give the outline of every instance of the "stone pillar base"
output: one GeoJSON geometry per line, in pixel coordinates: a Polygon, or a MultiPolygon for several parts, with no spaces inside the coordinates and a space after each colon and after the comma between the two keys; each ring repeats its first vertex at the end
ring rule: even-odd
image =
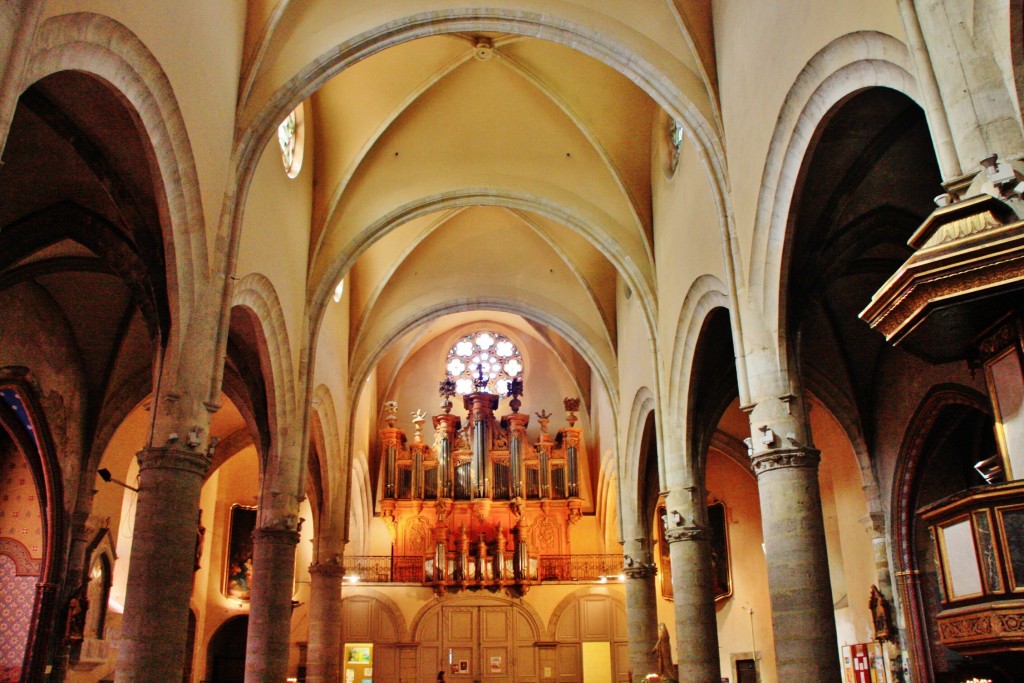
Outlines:
{"type": "Polygon", "coordinates": [[[337,563],[317,564],[310,566],[311,586],[309,613],[309,635],[307,655],[307,683],[331,683],[342,680],[341,605],[341,593],[344,569],[342,565],[337,563]]]}
{"type": "Polygon", "coordinates": [[[666,530],[666,539],[670,548],[676,627],[676,650],[678,654],[678,680],[696,683],[720,683],[721,679],[711,563],[709,534],[706,528],[698,526],[681,526],[666,530]]]}
{"type": "Polygon", "coordinates": [[[245,683],[264,683],[286,680],[289,656],[295,553],[299,533],[291,528],[258,528],[253,533],[253,577],[246,654],[245,683]]]}
{"type": "Polygon", "coordinates": [[[823,683],[838,683],[841,679],[829,570],[817,472],[821,454],[809,448],[772,449],[754,456],[751,462],[758,481],[773,623],[778,680],[783,681],[813,681],[823,683]]]}
{"type": "Polygon", "coordinates": [[[655,582],[656,568],[649,560],[649,556],[642,554],[639,558],[628,555],[624,558],[625,591],[626,595],[630,669],[632,673],[632,683],[643,682],[647,673],[658,673],[658,657],[655,649],[658,639],[657,599],[655,582]]]}

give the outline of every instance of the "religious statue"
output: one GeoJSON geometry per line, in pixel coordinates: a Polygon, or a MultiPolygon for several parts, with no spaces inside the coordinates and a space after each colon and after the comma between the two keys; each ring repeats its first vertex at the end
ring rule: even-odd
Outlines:
{"type": "Polygon", "coordinates": [[[68,641],[75,642],[81,642],[84,638],[85,623],[88,606],[88,601],[84,594],[71,598],[68,609],[66,624],[66,637],[68,641]]]}
{"type": "Polygon", "coordinates": [[[661,681],[674,683],[677,679],[678,672],[673,662],[670,638],[668,630],[664,623],[660,623],[658,630],[658,638],[654,647],[651,652],[657,655],[657,672],[661,681]]]}
{"type": "Polygon", "coordinates": [[[872,585],[869,600],[869,607],[871,612],[874,629],[874,639],[880,641],[886,641],[891,639],[892,635],[892,625],[890,609],[889,605],[881,591],[874,585],[872,585]]]}

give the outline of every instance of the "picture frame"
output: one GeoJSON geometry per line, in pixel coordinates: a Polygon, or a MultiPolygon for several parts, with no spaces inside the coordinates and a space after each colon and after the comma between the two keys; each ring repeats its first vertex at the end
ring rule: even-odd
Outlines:
{"type": "Polygon", "coordinates": [[[252,534],[256,526],[257,512],[256,507],[233,504],[229,512],[229,527],[224,561],[223,580],[223,593],[227,598],[248,602],[251,596],[253,545],[252,534]]]}
{"type": "MultiPolygon", "coordinates": [[[[712,567],[712,580],[714,588],[714,598],[716,602],[729,598],[732,594],[730,550],[727,510],[723,502],[717,501],[707,505],[707,521],[710,540],[712,567]]],[[[662,596],[669,600],[673,599],[670,550],[666,538],[663,520],[667,514],[667,507],[662,503],[656,508],[656,524],[658,531],[658,553],[660,568],[659,577],[662,596]]]]}

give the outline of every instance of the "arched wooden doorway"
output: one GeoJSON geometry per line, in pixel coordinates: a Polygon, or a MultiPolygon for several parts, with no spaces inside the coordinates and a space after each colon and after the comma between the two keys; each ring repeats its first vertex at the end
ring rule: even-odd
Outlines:
{"type": "Polygon", "coordinates": [[[573,681],[602,680],[618,682],[628,681],[629,661],[626,612],[623,601],[600,589],[581,589],[562,600],[551,617],[550,632],[554,636],[555,646],[539,653],[544,680],[551,680],[547,672],[550,667],[556,681],[567,683],[573,681]]]}
{"type": "Polygon", "coordinates": [[[342,601],[342,627],[341,631],[342,665],[345,669],[358,668],[364,674],[366,667],[355,665],[369,664],[373,675],[361,677],[380,682],[406,680],[405,675],[400,676],[399,650],[397,646],[405,630],[400,613],[386,598],[367,595],[354,595],[342,601]],[[351,648],[365,648],[366,657],[348,654],[351,648]]]}
{"type": "Polygon", "coordinates": [[[540,634],[536,618],[522,606],[504,598],[473,596],[446,600],[428,607],[417,618],[414,628],[414,641],[418,643],[416,681],[435,681],[438,671],[445,670],[449,683],[471,682],[490,683],[535,683],[541,680],[536,644],[540,634]]]}

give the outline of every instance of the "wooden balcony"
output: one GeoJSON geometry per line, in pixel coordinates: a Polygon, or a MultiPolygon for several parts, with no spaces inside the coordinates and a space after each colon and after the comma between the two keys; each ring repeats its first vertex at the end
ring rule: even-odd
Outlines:
{"type": "MultiPolygon", "coordinates": [[[[623,568],[623,558],[621,554],[577,554],[573,555],[544,555],[531,557],[528,580],[532,583],[559,582],[579,582],[602,583],[612,580],[618,580],[623,568]]],[[[346,580],[351,583],[365,583],[378,584],[397,583],[433,585],[433,558],[420,556],[353,556],[345,558],[344,564],[346,580]]],[[[498,577],[493,568],[497,565],[493,556],[484,557],[484,575],[465,578],[468,583],[483,581],[497,582],[512,580],[512,562],[510,553],[506,557],[504,576],[498,577]]],[[[449,566],[444,576],[453,577],[452,582],[458,583],[462,577],[456,578],[457,555],[449,553],[449,566]]],[[[470,557],[470,564],[476,566],[476,557],[470,557]]]]}

